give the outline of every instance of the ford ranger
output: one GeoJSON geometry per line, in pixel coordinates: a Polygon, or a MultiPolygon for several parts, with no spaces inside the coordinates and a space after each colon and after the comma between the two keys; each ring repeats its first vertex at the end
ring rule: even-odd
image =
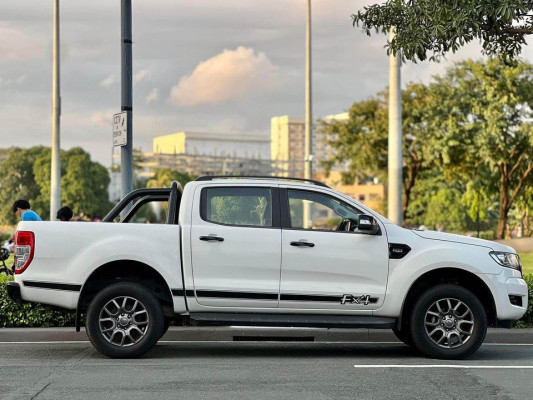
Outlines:
{"type": "Polygon", "coordinates": [[[14,266],[15,280],[8,285],[8,294],[17,301],[36,302],[76,311],[78,331],[84,314],[87,335],[96,349],[109,357],[137,357],[151,349],[163,335],[171,322],[191,326],[209,325],[232,326],[342,328],[391,328],[402,341],[431,357],[446,359],[465,358],[474,353],[484,340],[488,326],[508,326],[524,314],[527,306],[527,285],[523,279],[519,255],[511,248],[494,242],[440,232],[409,230],[398,226],[364,205],[316,181],[287,178],[249,177],[201,177],[182,188],[175,182],[167,189],[140,189],[129,194],[99,223],[71,222],[20,222],[17,228],[14,266]]]}

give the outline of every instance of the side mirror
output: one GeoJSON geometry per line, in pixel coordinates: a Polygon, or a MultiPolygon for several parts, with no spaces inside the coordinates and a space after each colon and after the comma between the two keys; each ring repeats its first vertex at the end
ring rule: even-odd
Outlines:
{"type": "Polygon", "coordinates": [[[364,214],[360,214],[359,216],[358,223],[358,230],[362,232],[367,234],[374,235],[378,233],[379,231],[379,226],[376,221],[375,218],[369,215],[364,214]]]}

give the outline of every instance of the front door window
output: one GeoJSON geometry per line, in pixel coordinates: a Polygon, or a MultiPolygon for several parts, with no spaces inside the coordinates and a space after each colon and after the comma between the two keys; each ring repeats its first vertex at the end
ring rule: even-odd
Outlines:
{"type": "Polygon", "coordinates": [[[290,218],[291,227],[295,229],[315,230],[324,231],[355,231],[357,227],[358,217],[362,213],[353,207],[331,196],[315,192],[295,190],[288,190],[290,218]]]}

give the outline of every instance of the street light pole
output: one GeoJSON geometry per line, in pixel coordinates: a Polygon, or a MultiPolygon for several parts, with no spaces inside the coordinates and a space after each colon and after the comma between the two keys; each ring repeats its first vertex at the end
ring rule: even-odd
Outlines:
{"type": "MultiPolygon", "coordinates": [[[[388,160],[388,219],[398,225],[402,225],[402,209],[401,205],[402,199],[402,112],[401,89],[401,54],[399,50],[395,55],[391,53],[389,60],[389,107],[388,160]]],[[[390,41],[393,40],[396,34],[393,27],[390,33],[390,41]]]]}
{"type": "Polygon", "coordinates": [[[304,179],[312,179],[312,132],[312,96],[311,73],[311,0],[307,0],[307,7],[306,30],[306,55],[305,78],[306,82],[305,87],[305,131],[304,170],[304,179]]]}
{"type": "MultiPolygon", "coordinates": [[[[304,179],[313,179],[312,170],[312,98],[311,75],[311,0],[307,0],[306,27],[306,48],[305,85],[305,131],[304,154],[304,179]]],[[[309,228],[311,221],[311,215],[310,204],[306,201],[303,205],[303,228],[309,228]]]]}
{"type": "Polygon", "coordinates": [[[60,119],[61,109],[60,86],[60,64],[59,13],[59,0],[54,0],[53,21],[53,64],[52,69],[53,73],[52,80],[52,136],[51,159],[51,185],[50,208],[50,220],[54,220],[56,213],[60,207],[61,201],[61,193],[60,180],[61,176],[60,161],[60,119]]]}
{"type": "Polygon", "coordinates": [[[127,113],[127,144],[121,147],[121,198],[124,198],[127,194],[133,190],[133,182],[132,129],[132,33],[132,9],[131,0],[121,0],[121,101],[121,109],[127,113]]]}

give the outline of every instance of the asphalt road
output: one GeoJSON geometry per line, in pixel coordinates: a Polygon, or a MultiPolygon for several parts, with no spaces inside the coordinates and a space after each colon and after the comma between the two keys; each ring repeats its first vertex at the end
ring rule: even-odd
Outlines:
{"type": "Polygon", "coordinates": [[[253,342],[185,342],[166,341],[159,344],[143,358],[131,360],[111,360],[97,353],[89,342],[0,343],[0,400],[21,399],[237,399],[444,399],[533,399],[533,344],[485,344],[471,359],[464,361],[440,361],[422,357],[402,344],[389,342],[367,343],[275,343],[253,342]]]}

